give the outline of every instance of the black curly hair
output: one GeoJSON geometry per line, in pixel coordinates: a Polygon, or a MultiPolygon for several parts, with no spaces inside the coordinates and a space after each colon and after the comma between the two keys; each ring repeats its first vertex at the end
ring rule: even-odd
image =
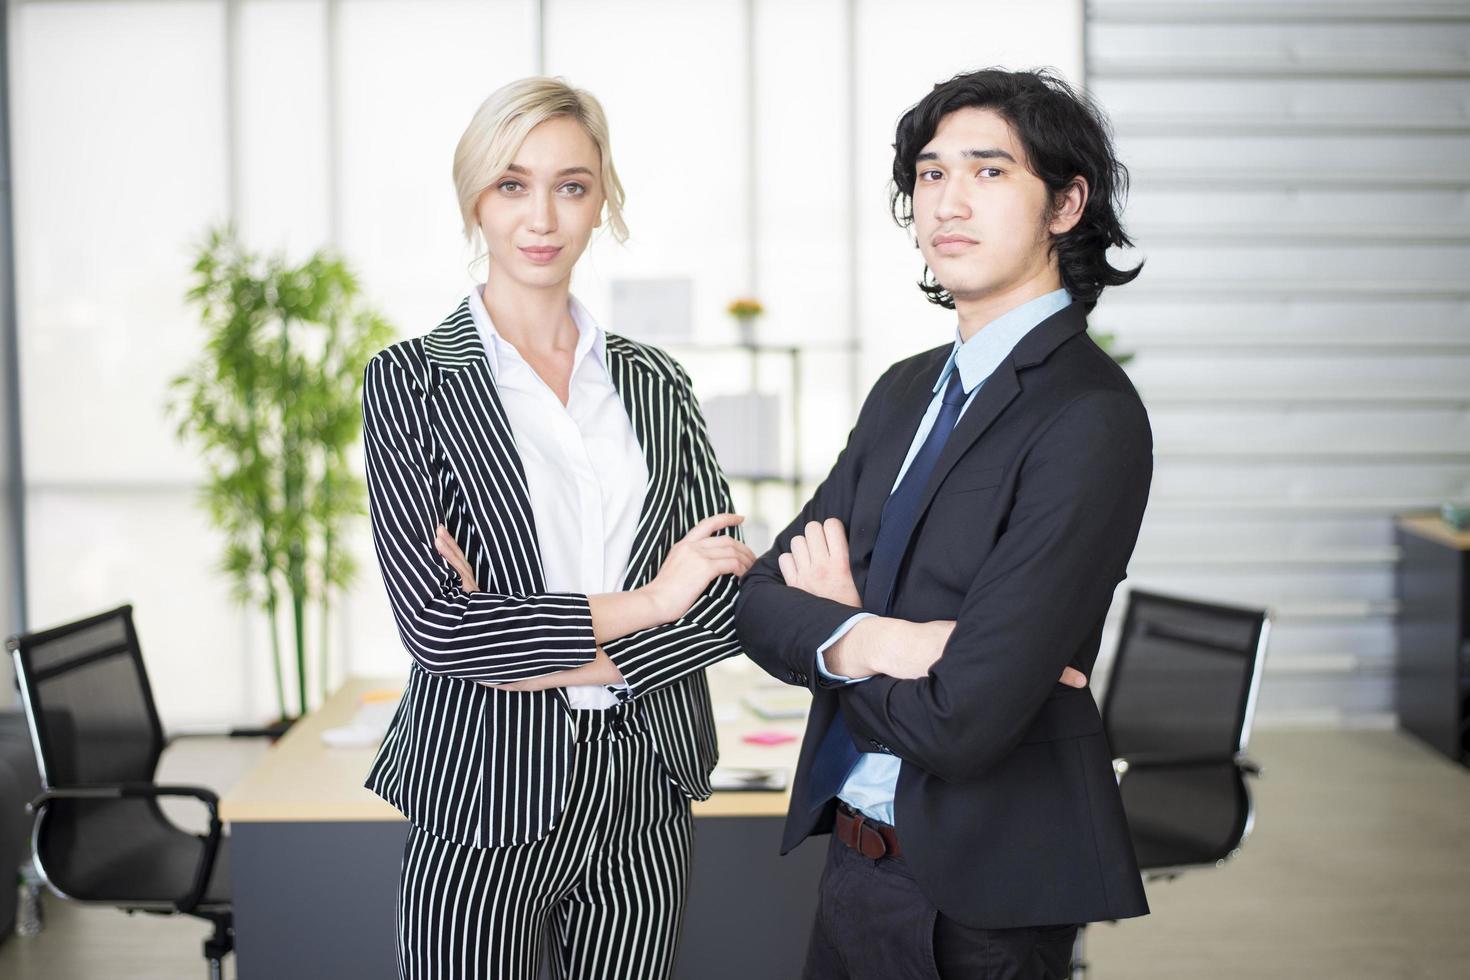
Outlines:
{"type": "MultiPolygon", "coordinates": [[[[1052,237],[1051,247],[1058,258],[1062,282],[1074,299],[1091,310],[1105,287],[1126,284],[1138,276],[1143,263],[1129,270],[1116,269],[1106,260],[1109,246],[1132,246],[1119,217],[1128,188],[1128,171],[1116,156],[1107,119],[1091,99],[1074,91],[1064,80],[1048,70],[1017,71],[989,68],[958,75],[936,85],[927,96],[904,113],[896,130],[890,204],[895,221],[904,229],[912,226],[917,157],[947,114],[967,107],[991,109],[1007,121],[1019,139],[1032,169],[1055,198],[1079,175],[1086,180],[1089,192],[1082,216],[1072,230],[1052,237]]],[[[953,310],[954,299],[926,267],[918,285],[931,302],[953,310]]]]}

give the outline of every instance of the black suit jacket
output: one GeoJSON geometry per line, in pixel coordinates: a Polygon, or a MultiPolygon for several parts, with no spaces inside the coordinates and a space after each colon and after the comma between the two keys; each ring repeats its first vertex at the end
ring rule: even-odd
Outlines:
{"type": "Polygon", "coordinates": [[[875,679],[837,689],[816,683],[815,651],[854,609],[783,585],[776,557],[808,521],[837,517],[848,527],[853,574],[863,592],[881,512],[949,351],[948,345],[897,363],[876,383],[833,470],[798,516],[743,580],[735,625],[743,647],[768,673],[814,692],[782,851],[832,827],[833,805],[810,809],[806,790],[814,754],[836,711],[842,712],[859,750],[892,752],[901,759],[894,818],[906,857],[922,890],[944,914],[974,927],[999,928],[1113,919],[1146,914],[1147,907],[1097,706],[1090,692],[1061,686],[1057,678],[1067,664],[1092,674],[1106,613],[1134,548],[1152,476],[1152,437],[1144,406],[1123,371],[1086,334],[1086,308],[1075,303],[1035,327],[989,378],[955,427],[933,472],[896,582],[891,615],[911,621],[957,620],[951,640],[927,677],[916,680],[875,679]]]}

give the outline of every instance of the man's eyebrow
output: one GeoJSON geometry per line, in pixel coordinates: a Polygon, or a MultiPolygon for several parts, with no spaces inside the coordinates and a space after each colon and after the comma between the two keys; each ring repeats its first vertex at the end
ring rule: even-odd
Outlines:
{"type": "MultiPolygon", "coordinates": [[[[986,149],[970,149],[962,152],[961,156],[966,159],[1002,159],[1015,164],[1019,161],[1006,151],[998,148],[988,148],[986,149]]],[[[935,161],[939,159],[938,153],[931,151],[922,151],[916,157],[916,162],[935,161]]]]}
{"type": "MultiPolygon", "coordinates": [[[[593,176],[592,170],[586,167],[577,166],[575,167],[565,168],[557,172],[556,177],[562,177],[574,174],[584,174],[588,176],[593,176]]],[[[529,171],[521,166],[514,164],[510,164],[505,168],[509,172],[525,175],[529,175],[529,171]]]]}

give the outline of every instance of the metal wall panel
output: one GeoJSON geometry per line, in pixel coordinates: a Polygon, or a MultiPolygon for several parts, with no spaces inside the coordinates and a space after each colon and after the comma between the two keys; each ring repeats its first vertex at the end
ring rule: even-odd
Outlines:
{"type": "Polygon", "coordinates": [[[1129,369],[1151,410],[1158,451],[1154,494],[1130,574],[1131,585],[1272,607],[1276,620],[1258,717],[1262,723],[1384,724],[1392,719],[1394,514],[1470,496],[1470,107],[1470,3],[1280,2],[1092,0],[1087,11],[1088,88],[1110,115],[1133,180],[1126,221],[1145,267],[1139,281],[1104,298],[1094,320],[1136,358],[1129,369]]]}

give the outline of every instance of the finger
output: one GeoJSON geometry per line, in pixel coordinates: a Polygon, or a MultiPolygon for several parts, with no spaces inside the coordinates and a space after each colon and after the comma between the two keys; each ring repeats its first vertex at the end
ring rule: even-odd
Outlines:
{"type": "Polygon", "coordinates": [[[459,560],[467,565],[468,563],[462,550],[452,535],[445,528],[443,535],[446,545],[450,550],[459,560]]]}
{"type": "Polygon", "coordinates": [[[845,529],[840,519],[834,518],[829,518],[821,524],[828,551],[834,561],[848,562],[848,550],[845,529]]]}
{"type": "Polygon", "coordinates": [[[1069,666],[1062,671],[1060,682],[1067,686],[1080,689],[1086,687],[1088,680],[1087,676],[1069,666]]]}
{"type": "Polygon", "coordinates": [[[722,529],[740,524],[744,521],[744,516],[730,513],[721,513],[706,518],[700,521],[685,535],[684,540],[696,540],[707,537],[722,529]]]}
{"type": "Polygon", "coordinates": [[[829,556],[825,534],[822,523],[811,521],[806,526],[804,530],[808,551],[812,561],[817,564],[825,564],[829,556]]]}
{"type": "Polygon", "coordinates": [[[794,560],[789,553],[782,553],[778,559],[778,566],[782,574],[784,582],[787,586],[795,587],[797,580],[797,572],[794,560]]]}
{"type": "Polygon", "coordinates": [[[804,536],[799,535],[792,538],[790,544],[790,552],[794,560],[798,575],[804,574],[811,565],[811,558],[807,541],[804,536]]]}

